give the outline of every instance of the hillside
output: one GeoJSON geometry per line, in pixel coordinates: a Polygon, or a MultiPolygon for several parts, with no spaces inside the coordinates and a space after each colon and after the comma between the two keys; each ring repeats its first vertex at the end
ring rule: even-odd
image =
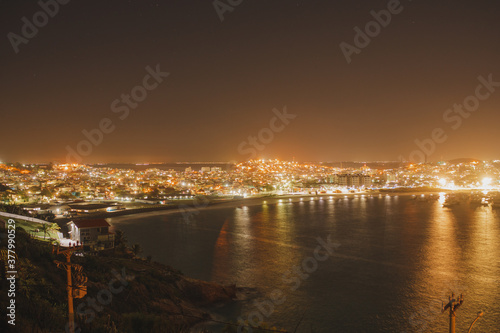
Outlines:
{"type": "MultiPolygon", "coordinates": [[[[236,291],[235,285],[226,287],[184,277],[182,273],[168,266],[135,257],[123,243],[117,249],[99,256],[72,256],[72,262],[81,265],[88,279],[88,293],[83,299],[75,299],[74,310],[84,316],[77,316],[77,326],[84,332],[187,332],[189,327],[211,317],[202,307],[219,302],[229,302],[235,299],[236,291]]],[[[16,229],[16,248],[18,273],[16,303],[16,324],[15,329],[4,320],[0,321],[0,332],[64,332],[67,321],[67,310],[66,278],[65,271],[56,267],[54,260],[64,261],[63,256],[54,254],[50,245],[33,239],[21,228],[16,229]]],[[[2,229],[0,233],[0,248],[2,252],[0,295],[0,305],[4,310],[9,302],[5,268],[6,230],[2,229]]]]}

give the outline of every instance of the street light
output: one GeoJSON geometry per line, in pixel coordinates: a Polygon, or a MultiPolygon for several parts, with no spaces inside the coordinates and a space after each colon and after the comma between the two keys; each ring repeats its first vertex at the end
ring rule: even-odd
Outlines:
{"type": "Polygon", "coordinates": [[[484,315],[485,314],[481,311],[477,313],[477,317],[476,318],[471,324],[469,328],[468,333],[470,333],[474,324],[475,324],[478,319],[484,315]]]}

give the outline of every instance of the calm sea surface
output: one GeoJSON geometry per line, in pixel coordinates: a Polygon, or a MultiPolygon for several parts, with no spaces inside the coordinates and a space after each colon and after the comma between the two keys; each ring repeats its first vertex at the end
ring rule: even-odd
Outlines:
{"type": "MultiPolygon", "coordinates": [[[[238,317],[258,321],[260,315],[267,323],[292,331],[301,322],[296,332],[448,332],[448,316],[440,312],[441,304],[452,291],[464,294],[465,301],[457,314],[457,332],[465,332],[480,310],[485,314],[474,326],[473,332],[500,332],[500,211],[487,207],[472,207],[467,202],[452,208],[443,208],[440,200],[421,202],[409,196],[360,196],[353,197],[316,198],[272,199],[257,205],[201,210],[188,220],[181,214],[160,213],[114,218],[108,221],[126,233],[130,243],[140,243],[144,251],[143,256],[152,255],[154,260],[173,266],[191,277],[245,287],[240,300],[231,305],[214,309],[218,319],[236,321],[238,317]],[[314,258],[319,238],[326,241],[328,236],[340,245],[327,260],[321,261],[314,258]]],[[[316,251],[317,258],[325,259],[327,251],[316,251]]]]}

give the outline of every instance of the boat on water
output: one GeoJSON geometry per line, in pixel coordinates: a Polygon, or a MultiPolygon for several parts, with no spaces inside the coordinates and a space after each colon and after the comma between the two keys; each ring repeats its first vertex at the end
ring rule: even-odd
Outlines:
{"type": "Polygon", "coordinates": [[[489,206],[490,203],[489,198],[485,197],[472,197],[470,200],[470,205],[475,206],[489,206]]]}
{"type": "Polygon", "coordinates": [[[419,202],[425,202],[429,201],[429,198],[424,195],[419,195],[421,196],[417,196],[415,199],[419,202]]]}
{"type": "Polygon", "coordinates": [[[435,200],[436,200],[440,197],[433,194],[428,195],[424,194],[423,194],[416,196],[417,195],[413,195],[413,199],[419,202],[429,202],[435,200]]]}

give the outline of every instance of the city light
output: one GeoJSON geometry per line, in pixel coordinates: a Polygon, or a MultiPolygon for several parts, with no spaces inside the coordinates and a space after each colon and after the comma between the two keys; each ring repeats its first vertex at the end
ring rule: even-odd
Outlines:
{"type": "Polygon", "coordinates": [[[76,200],[114,200],[132,203],[137,200],[145,200],[144,203],[163,202],[168,205],[169,200],[179,200],[195,196],[209,196],[222,199],[250,198],[265,195],[281,196],[292,195],[309,195],[316,196],[338,194],[362,194],[372,191],[386,190],[395,191],[400,189],[415,191],[422,189],[446,189],[452,191],[475,190],[492,190],[499,189],[498,182],[500,175],[496,164],[487,162],[419,164],[413,164],[412,169],[404,166],[396,169],[376,169],[360,164],[358,168],[343,168],[331,166],[325,163],[302,163],[271,159],[264,160],[251,160],[235,164],[230,168],[211,167],[199,165],[196,169],[192,167],[166,170],[157,167],[139,170],[129,169],[111,168],[104,165],[95,166],[79,164],[55,164],[50,167],[33,165],[19,168],[11,165],[0,165],[0,173],[3,177],[2,184],[10,189],[11,193],[3,192],[0,201],[5,204],[14,203],[51,203],[58,200],[70,202],[76,200]]]}
{"type": "Polygon", "coordinates": [[[488,177],[486,177],[482,179],[482,185],[486,187],[491,185],[492,183],[492,178],[488,177]]]}

